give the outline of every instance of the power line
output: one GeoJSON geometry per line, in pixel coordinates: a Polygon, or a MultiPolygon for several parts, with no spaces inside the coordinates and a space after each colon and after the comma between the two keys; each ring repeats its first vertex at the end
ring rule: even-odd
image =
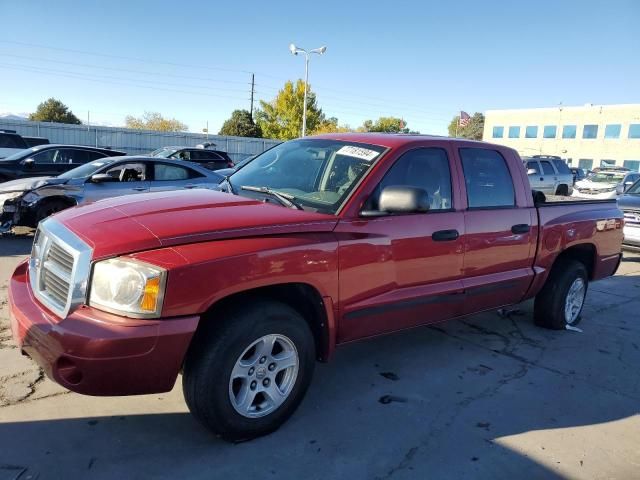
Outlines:
{"type": "MultiPolygon", "coordinates": [[[[247,70],[237,69],[232,69],[207,65],[197,65],[155,60],[151,60],[147,58],[140,58],[94,52],[35,44],[25,42],[6,40],[0,40],[0,43],[5,43],[30,47],[88,55],[132,61],[141,63],[167,65],[192,68],[241,73],[257,73],[263,77],[275,79],[282,81],[287,81],[291,80],[261,72],[252,72],[247,70]]],[[[346,95],[350,97],[347,101],[357,103],[351,98],[354,97],[380,101],[379,97],[368,96],[357,93],[343,91],[318,85],[322,90],[331,91],[346,95]]],[[[409,108],[426,112],[429,111],[428,109],[416,109],[415,105],[411,105],[403,102],[390,101],[395,107],[409,108]]],[[[281,89],[272,86],[262,85],[265,88],[273,89],[277,91],[281,89]]],[[[431,110],[431,114],[437,112],[445,115],[444,111],[439,111],[431,110]]]]}
{"type": "Polygon", "coordinates": [[[246,86],[247,82],[238,80],[224,80],[214,79],[207,77],[201,77],[181,75],[174,74],[163,72],[153,72],[113,67],[104,66],[57,60],[38,57],[0,53],[0,56],[6,56],[14,58],[39,61],[53,63],[83,67],[126,72],[147,75],[155,75],[176,78],[181,78],[208,81],[217,83],[236,84],[242,84],[246,86]]]}
{"type": "Polygon", "coordinates": [[[174,89],[155,87],[147,85],[141,85],[129,82],[117,82],[92,78],[85,76],[74,74],[54,73],[35,67],[22,67],[9,65],[0,63],[0,66],[8,69],[39,73],[44,73],[49,75],[65,77],[107,84],[131,86],[133,87],[152,90],[173,92],[194,95],[221,98],[239,100],[246,100],[246,98],[235,97],[231,96],[219,95],[203,92],[198,92],[174,89]]]}

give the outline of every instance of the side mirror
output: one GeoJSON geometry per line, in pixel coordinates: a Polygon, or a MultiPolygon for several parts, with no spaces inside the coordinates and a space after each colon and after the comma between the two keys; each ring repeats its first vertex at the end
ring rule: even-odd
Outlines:
{"type": "Polygon", "coordinates": [[[537,175],[538,173],[536,169],[533,169],[531,168],[527,170],[527,175],[529,176],[533,175],[537,175]]]}
{"type": "Polygon", "coordinates": [[[35,165],[35,160],[32,158],[27,158],[22,162],[25,167],[28,168],[33,168],[34,163],[35,165]]]}
{"type": "Polygon", "coordinates": [[[623,194],[625,190],[625,186],[621,184],[617,184],[619,185],[616,185],[616,194],[619,195],[623,194]]]}
{"type": "Polygon", "coordinates": [[[383,189],[380,195],[379,202],[379,210],[364,210],[359,215],[363,217],[382,216],[395,213],[411,213],[426,212],[430,209],[430,204],[427,191],[421,188],[408,186],[388,186],[383,189]]]}
{"type": "Polygon", "coordinates": [[[99,174],[95,174],[90,177],[90,181],[94,183],[100,183],[111,182],[116,181],[116,179],[110,175],[105,173],[101,173],[99,174]]]}

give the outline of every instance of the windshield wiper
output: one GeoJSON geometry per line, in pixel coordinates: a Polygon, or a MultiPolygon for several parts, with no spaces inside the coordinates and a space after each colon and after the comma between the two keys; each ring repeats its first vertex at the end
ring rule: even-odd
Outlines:
{"type": "Polygon", "coordinates": [[[240,189],[243,190],[252,191],[267,194],[272,196],[279,200],[282,204],[290,208],[298,209],[299,210],[303,210],[302,206],[295,202],[296,197],[292,195],[279,192],[265,186],[258,187],[254,186],[241,186],[240,189]]]}

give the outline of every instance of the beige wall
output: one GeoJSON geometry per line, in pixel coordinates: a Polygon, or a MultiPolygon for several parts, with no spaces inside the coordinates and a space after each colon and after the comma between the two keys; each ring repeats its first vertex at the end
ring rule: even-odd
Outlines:
{"type": "Polygon", "coordinates": [[[523,156],[531,156],[536,154],[557,155],[570,160],[571,166],[578,166],[581,158],[593,160],[592,168],[601,166],[601,160],[614,160],[616,165],[622,166],[626,160],[629,168],[636,168],[636,164],[629,163],[629,161],[640,161],[640,138],[629,138],[629,124],[640,124],[640,104],[627,104],[625,105],[589,105],[578,107],[561,106],[549,108],[507,110],[490,110],[485,113],[485,122],[483,140],[509,146],[516,149],[523,156]],[[605,138],[605,127],[609,124],[620,124],[621,128],[619,138],[605,138]],[[598,125],[597,137],[593,139],[583,139],[583,125],[598,125]],[[576,125],[576,139],[562,139],[564,125],[576,125]],[[557,129],[555,138],[543,138],[544,126],[555,125],[557,129]],[[526,126],[538,126],[537,138],[525,138],[526,126]],[[510,126],[520,126],[520,138],[508,138],[510,126]],[[503,138],[493,138],[493,130],[495,126],[504,127],[503,138]]]}

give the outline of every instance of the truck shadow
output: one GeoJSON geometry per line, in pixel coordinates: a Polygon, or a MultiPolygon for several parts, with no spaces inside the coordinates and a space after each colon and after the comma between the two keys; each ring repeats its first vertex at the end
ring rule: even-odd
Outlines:
{"type": "MultiPolygon", "coordinates": [[[[593,287],[583,314],[582,332],[541,330],[533,325],[531,301],[497,315],[493,312],[340,347],[333,362],[317,368],[314,381],[300,409],[276,434],[235,446],[215,438],[185,412],[126,414],[127,409],[108,407],[108,399],[85,399],[89,402],[105,402],[112,416],[84,416],[80,418],[0,423],[0,474],[12,467],[48,478],[266,478],[380,478],[401,477],[438,478],[563,478],[583,469],[584,476],[599,476],[592,471],[600,455],[609,457],[609,465],[621,465],[616,474],[627,476],[619,444],[605,445],[600,429],[623,428],[612,423],[639,414],[640,376],[636,367],[640,362],[640,327],[633,314],[640,306],[640,275],[620,275],[593,287]],[[615,287],[616,296],[605,293],[615,287]]],[[[148,412],[167,408],[157,396],[137,397],[148,405],[148,412]]],[[[52,418],[61,413],[50,407],[52,418]]]]}

